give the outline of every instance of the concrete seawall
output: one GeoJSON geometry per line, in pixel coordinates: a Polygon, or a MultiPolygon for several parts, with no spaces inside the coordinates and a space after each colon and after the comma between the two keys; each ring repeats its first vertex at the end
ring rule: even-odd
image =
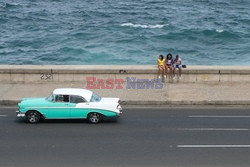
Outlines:
{"type": "MultiPolygon", "coordinates": [[[[94,77],[104,79],[104,80],[109,78],[116,79],[123,79],[125,82],[127,77],[136,77],[136,79],[157,79],[157,66],[151,65],[43,65],[0,65],[0,82],[5,83],[35,83],[58,82],[86,82],[86,77],[94,77]]],[[[208,82],[250,82],[250,66],[188,66],[187,68],[183,68],[183,73],[182,77],[181,82],[185,83],[208,82]]]]}
{"type": "Polygon", "coordinates": [[[183,74],[181,80],[176,79],[171,83],[169,78],[163,82],[157,82],[157,66],[151,65],[75,65],[13,65],[0,65],[0,105],[15,105],[24,97],[46,97],[56,88],[70,87],[75,88],[86,88],[92,90],[103,97],[119,97],[124,105],[212,105],[250,105],[250,66],[189,66],[183,70],[183,74]],[[97,85],[96,88],[92,87],[88,87],[89,83],[86,79],[90,77],[102,80],[105,86],[96,82],[92,85],[97,85]],[[113,85],[107,85],[106,80],[113,79],[113,85]],[[114,82],[114,80],[122,81],[121,84],[114,82]],[[132,79],[133,83],[127,80],[132,79]],[[145,82],[142,80],[147,80],[150,82],[145,82]]]}

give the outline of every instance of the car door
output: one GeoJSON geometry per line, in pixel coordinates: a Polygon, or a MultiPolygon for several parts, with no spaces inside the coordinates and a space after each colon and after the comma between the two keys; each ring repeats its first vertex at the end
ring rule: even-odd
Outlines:
{"type": "Polygon", "coordinates": [[[83,97],[74,95],[70,96],[70,103],[72,104],[76,104],[74,105],[76,106],[71,108],[71,112],[70,114],[71,118],[87,118],[87,116],[89,112],[90,109],[89,106],[90,103],[86,101],[83,97]]]}
{"type": "Polygon", "coordinates": [[[69,103],[69,95],[55,95],[55,99],[53,103],[46,109],[46,118],[55,119],[59,119],[70,118],[70,112],[72,107],[74,107],[74,104],[69,103]]]}

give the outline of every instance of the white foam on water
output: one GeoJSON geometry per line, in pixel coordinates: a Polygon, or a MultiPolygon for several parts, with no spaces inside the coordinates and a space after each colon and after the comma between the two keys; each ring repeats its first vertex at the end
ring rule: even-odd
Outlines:
{"type": "MultiPolygon", "coordinates": [[[[21,4],[16,3],[12,3],[0,2],[0,8],[6,8],[15,6],[19,6],[21,4]]],[[[23,5],[23,4],[22,3],[22,5],[23,5]]]]}
{"type": "Polygon", "coordinates": [[[224,30],[216,29],[216,33],[217,32],[221,33],[224,32],[224,30]]]}
{"type": "Polygon", "coordinates": [[[136,28],[153,28],[151,29],[156,28],[163,28],[165,25],[160,24],[152,25],[136,24],[130,23],[124,23],[120,25],[122,26],[126,26],[136,28]]]}

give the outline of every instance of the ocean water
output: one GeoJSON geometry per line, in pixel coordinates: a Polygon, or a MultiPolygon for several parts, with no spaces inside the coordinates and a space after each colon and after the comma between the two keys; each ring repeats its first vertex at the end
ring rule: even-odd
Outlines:
{"type": "Polygon", "coordinates": [[[157,57],[161,54],[166,55],[167,53],[178,54],[186,65],[250,65],[250,0],[73,0],[69,1],[63,0],[0,0],[0,64],[103,64],[129,64],[133,65],[142,64],[156,64],[157,57]]]}

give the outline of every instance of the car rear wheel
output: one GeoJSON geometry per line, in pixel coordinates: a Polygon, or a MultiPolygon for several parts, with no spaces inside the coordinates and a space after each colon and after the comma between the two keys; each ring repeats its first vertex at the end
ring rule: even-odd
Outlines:
{"type": "Polygon", "coordinates": [[[27,121],[30,123],[38,123],[39,122],[41,117],[39,113],[36,111],[29,111],[26,115],[27,121]]]}
{"type": "Polygon", "coordinates": [[[96,124],[100,122],[101,122],[102,118],[102,115],[98,113],[92,113],[88,114],[88,117],[87,118],[90,123],[96,124]]]}

